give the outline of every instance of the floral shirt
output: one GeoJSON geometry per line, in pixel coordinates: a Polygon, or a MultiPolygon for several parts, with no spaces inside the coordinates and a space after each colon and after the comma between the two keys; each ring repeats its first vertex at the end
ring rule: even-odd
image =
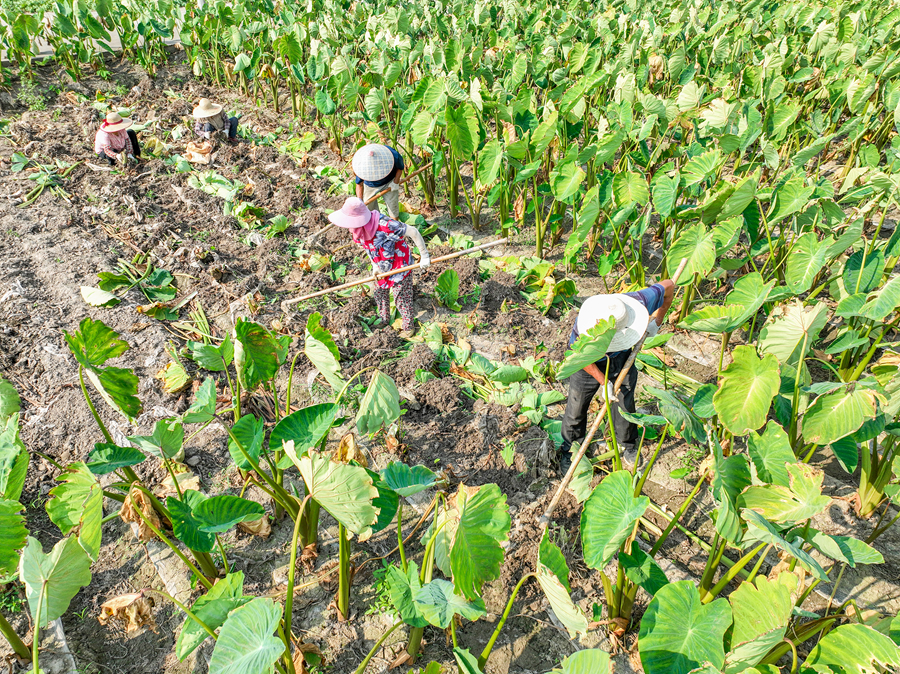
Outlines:
{"type": "MultiPolygon", "coordinates": [[[[378,226],[372,239],[361,244],[369,256],[377,273],[382,273],[409,265],[411,261],[410,249],[405,237],[407,225],[380,213],[378,226]]],[[[389,288],[402,281],[411,272],[407,271],[377,280],[379,286],[389,288]]]]}
{"type": "Polygon", "coordinates": [[[131,140],[126,130],[111,132],[105,131],[102,127],[96,132],[94,148],[96,154],[103,154],[113,159],[120,153],[124,151],[130,154],[134,154],[134,149],[132,146],[131,140]]]}

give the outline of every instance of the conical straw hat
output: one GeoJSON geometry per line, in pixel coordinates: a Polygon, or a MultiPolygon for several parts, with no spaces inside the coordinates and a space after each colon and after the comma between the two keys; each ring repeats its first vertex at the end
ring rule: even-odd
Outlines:
{"type": "Polygon", "coordinates": [[[195,119],[200,119],[210,117],[218,114],[222,111],[222,106],[218,104],[213,104],[207,97],[200,100],[198,105],[194,109],[192,114],[195,119]]]}

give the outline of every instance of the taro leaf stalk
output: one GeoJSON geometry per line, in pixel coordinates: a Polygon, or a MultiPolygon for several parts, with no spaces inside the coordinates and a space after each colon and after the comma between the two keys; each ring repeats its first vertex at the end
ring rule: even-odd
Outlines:
{"type": "Polygon", "coordinates": [[[364,468],[355,465],[333,462],[318,452],[310,450],[303,455],[296,454],[293,441],[289,441],[283,444],[284,451],[298,469],[305,483],[308,497],[331,514],[339,523],[340,548],[339,587],[337,606],[340,618],[345,621],[349,616],[349,587],[351,575],[348,532],[360,535],[371,535],[372,527],[378,519],[379,512],[374,503],[379,497],[379,491],[364,468]]]}
{"type": "Polygon", "coordinates": [[[131,347],[117,333],[100,321],[84,318],[75,333],[64,332],[65,340],[69,348],[79,365],[79,381],[82,391],[91,413],[101,430],[107,443],[114,444],[112,437],[99,415],[87,390],[84,379],[85,373],[102,398],[131,422],[142,412],[142,404],[137,397],[138,381],[132,370],[109,366],[102,367],[108,360],[121,355],[131,347]]]}

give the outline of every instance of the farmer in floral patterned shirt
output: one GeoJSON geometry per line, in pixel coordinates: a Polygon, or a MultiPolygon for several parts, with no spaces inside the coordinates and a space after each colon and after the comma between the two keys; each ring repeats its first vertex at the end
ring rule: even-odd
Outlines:
{"type": "Polygon", "coordinates": [[[109,112],[106,118],[97,131],[95,136],[94,151],[101,160],[106,160],[110,165],[123,164],[130,160],[135,161],[140,155],[140,146],[135,132],[129,128],[134,122],[129,118],[123,118],[118,112],[109,112]]]}
{"type": "MultiPolygon", "coordinates": [[[[329,215],[329,220],[339,227],[349,229],[355,242],[362,246],[369,256],[376,274],[388,272],[411,264],[411,252],[405,237],[412,239],[421,254],[419,263],[423,268],[432,264],[423,238],[416,228],[374,211],[370,211],[359,197],[349,197],[341,209],[329,215]]],[[[387,324],[390,318],[389,291],[393,293],[396,306],[402,318],[402,337],[407,338],[414,334],[413,299],[413,284],[410,270],[376,280],[375,298],[381,320],[387,324]]]]}

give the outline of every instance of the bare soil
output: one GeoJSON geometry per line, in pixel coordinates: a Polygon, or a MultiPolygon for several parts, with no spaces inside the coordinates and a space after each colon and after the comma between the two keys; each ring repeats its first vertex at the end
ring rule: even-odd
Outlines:
{"type": "MultiPolygon", "coordinates": [[[[375,305],[366,287],[306,303],[298,314],[281,315],[279,301],[298,293],[330,287],[338,282],[326,273],[304,271],[299,263],[311,235],[327,224],[324,212],[339,207],[344,197],[311,170],[319,165],[344,167],[351,148],[340,157],[319,141],[299,163],[272,147],[246,142],[216,149],[215,171],[253,186],[252,204],[294,222],[282,236],[253,240],[234,218],[223,214],[222,201],[188,186],[188,177],[158,158],[144,158],[138,167],[116,172],[93,170],[92,138],[101,113],[66,93],[77,92],[91,100],[99,89],[119,105],[134,106],[137,121],[157,120],[157,129],[172,129],[184,124],[194,101],[207,96],[225,104],[258,139],[279,128],[324,134],[318,127],[249,103],[236,93],[194,81],[177,56],[151,80],[133,67],[109,62],[114,79],[62,83],[51,68],[37,70],[46,85],[47,110],[3,110],[10,134],[0,138],[0,371],[23,395],[22,438],[33,453],[24,494],[29,530],[48,549],[61,536],[43,509],[60,471],[39,452],[63,464],[83,459],[101,436],[78,387],[77,368],[61,337],[89,315],[119,331],[132,348],[112,364],[135,369],[145,410],[133,426],[101,404],[99,411],[117,439],[151,432],[155,420],[182,412],[192,401],[191,393],[166,394],[154,376],[169,360],[166,344],[184,345],[184,332],[136,312],[147,300],[133,289],[117,308],[93,308],[83,301],[78,287],[97,285],[97,274],[142,251],[175,275],[180,298],[193,292],[208,316],[213,337],[227,335],[235,311],[297,337],[290,356],[301,346],[307,315],[320,310],[337,344],[348,375],[376,365],[395,379],[404,399],[399,449],[377,437],[367,446],[379,467],[396,458],[445,471],[453,486],[498,483],[507,496],[513,525],[502,577],[486,588],[487,618],[459,629],[459,640],[477,654],[484,647],[518,579],[534,568],[539,538],[537,521],[552,497],[556,475],[545,463],[547,436],[541,429],[520,424],[516,410],[469,398],[456,378],[439,372],[429,347],[401,339],[391,327],[374,325],[375,305]],[[11,173],[9,158],[18,151],[49,162],[80,163],[62,183],[65,196],[47,191],[31,207],[19,208],[15,199],[33,186],[28,173],[11,173]],[[504,437],[517,443],[513,466],[507,466],[499,454],[504,437]],[[443,376],[419,384],[415,376],[419,369],[443,376]]],[[[545,317],[525,302],[513,276],[502,271],[483,281],[477,258],[463,258],[416,273],[415,311],[420,322],[436,320],[492,358],[513,362],[531,355],[562,359],[576,309],[556,307],[545,317]],[[462,312],[447,311],[431,298],[438,275],[450,267],[459,273],[462,312]]],[[[104,545],[90,585],[75,597],[63,623],[80,672],[127,674],[192,671],[174,656],[174,642],[185,617],[165,600],[155,603],[157,630],[131,635],[96,623],[100,603],[114,595],[162,585],[143,547],[119,519],[104,524],[104,545]]],[[[389,625],[369,564],[354,580],[352,620],[340,623],[331,604],[337,581],[305,575],[298,583],[311,584],[295,599],[295,624],[325,653],[330,672],[350,673],[389,625]]],[[[536,585],[525,584],[497,644],[487,672],[546,672],[578,647],[554,622],[536,585]]],[[[267,541],[234,530],[223,537],[234,569],[244,571],[246,593],[277,596],[289,553],[290,523],[280,521],[267,541]]],[[[581,562],[579,531],[581,506],[567,493],[555,513],[551,532],[570,562],[574,600],[589,614],[602,595],[598,575],[581,562]]],[[[205,491],[239,493],[242,481],[228,455],[225,431],[215,423],[188,443],[185,452],[205,491]]],[[[666,477],[685,453],[682,441],[667,443],[647,488],[654,500],[675,510],[686,493],[684,482],[666,477]]],[[[322,248],[347,267],[347,279],[366,275],[370,265],[345,231],[334,228],[319,239],[322,248]]],[[[294,379],[294,399],[299,405],[325,398],[308,377],[312,366],[301,356],[294,379]]],[[[454,662],[447,635],[428,628],[422,661],[454,662]]],[[[675,534],[665,553],[694,573],[699,551],[685,536],[675,534]]],[[[314,574],[329,568],[338,553],[333,522],[327,516],[314,574]]],[[[360,559],[389,553],[396,540],[385,533],[355,547],[360,559]]],[[[403,634],[399,630],[376,657],[373,670],[381,671],[402,650],[403,634]]],[[[685,525],[706,534],[708,494],[687,512],[685,525]]],[[[262,396],[251,396],[247,408],[273,424],[272,408],[262,396]]],[[[147,461],[137,469],[149,484],[163,480],[163,470],[147,461]]],[[[5,614],[27,641],[30,627],[25,611],[5,614]]],[[[684,361],[687,373],[707,381],[710,372],[684,361]]],[[[524,244],[503,247],[503,255],[532,253],[524,244]]],[[[885,555],[898,552],[896,539],[885,536],[885,555]]],[[[617,671],[630,671],[628,654],[619,654],[617,671]]],[[[206,672],[207,647],[193,670],[206,672]]],[[[182,152],[187,136],[171,143],[171,152],[182,152]]],[[[574,277],[580,286],[597,286],[595,278],[574,277]]],[[[601,644],[597,629],[581,645],[601,644]]],[[[900,569],[881,567],[894,583],[900,569]]],[[[417,208],[425,206],[415,195],[404,201],[417,208]]],[[[431,249],[433,257],[451,249],[439,246],[431,249]]],[[[263,493],[250,494],[271,509],[263,493]]],[[[417,515],[403,518],[410,530],[417,515]]],[[[647,599],[638,595],[638,616],[647,599]]],[[[410,554],[422,556],[417,541],[410,554]]],[[[119,506],[108,500],[107,513],[119,506]]]]}

